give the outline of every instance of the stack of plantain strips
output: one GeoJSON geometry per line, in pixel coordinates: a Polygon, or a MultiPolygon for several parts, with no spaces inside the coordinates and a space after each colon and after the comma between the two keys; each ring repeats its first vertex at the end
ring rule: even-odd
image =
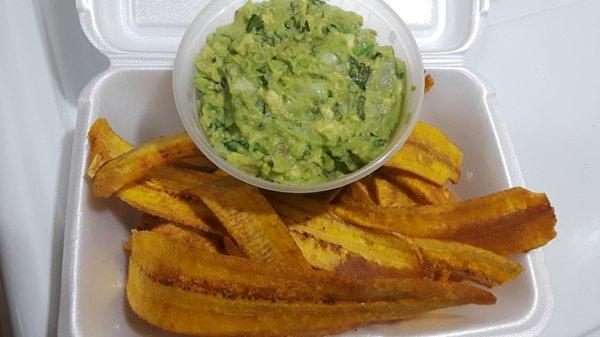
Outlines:
{"type": "Polygon", "coordinates": [[[135,148],[116,134],[105,119],[98,119],[89,130],[90,164],[87,173],[93,181],[92,190],[97,197],[115,196],[143,212],[142,220],[125,245],[130,254],[127,290],[129,305],[136,314],[151,324],[172,332],[205,336],[308,336],[333,334],[377,322],[395,321],[440,308],[469,304],[493,305],[496,299],[491,293],[474,285],[489,287],[500,285],[520,275],[524,268],[505,256],[526,252],[544,245],[555,237],[555,216],[546,196],[517,188],[470,200],[459,202],[445,185],[459,181],[462,153],[443,133],[430,125],[419,123],[404,147],[382,168],[371,175],[342,189],[310,195],[292,195],[263,191],[236,180],[216,168],[200,153],[186,134],[165,137],[135,148]]]}

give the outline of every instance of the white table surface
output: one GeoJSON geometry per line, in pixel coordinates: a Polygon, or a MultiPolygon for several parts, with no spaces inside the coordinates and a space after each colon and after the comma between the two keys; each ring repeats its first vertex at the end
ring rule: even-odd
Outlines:
{"type": "MultiPolygon", "coordinates": [[[[600,0],[493,0],[487,25],[476,44],[466,55],[465,63],[483,74],[496,88],[498,104],[510,131],[529,188],[548,193],[557,211],[559,237],[544,249],[555,298],[554,316],[542,336],[600,336],[600,210],[600,19],[600,0]]],[[[55,336],[56,332],[66,189],[77,95],[85,83],[108,64],[90,45],[80,31],[72,0],[0,0],[0,178],[0,290],[0,336],[55,336]]]]}

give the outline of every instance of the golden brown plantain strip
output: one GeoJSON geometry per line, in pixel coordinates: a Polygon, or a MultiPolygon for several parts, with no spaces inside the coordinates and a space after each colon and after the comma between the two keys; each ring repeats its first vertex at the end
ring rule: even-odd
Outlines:
{"type": "Polygon", "coordinates": [[[314,218],[304,224],[291,226],[290,231],[307,234],[318,239],[341,247],[357,255],[366,260],[386,268],[395,270],[397,276],[410,277],[423,277],[429,275],[428,268],[422,258],[418,249],[411,243],[401,238],[348,224],[332,215],[323,215],[314,218]]]}
{"type": "Polygon", "coordinates": [[[306,269],[311,268],[292,238],[284,224],[258,189],[232,178],[225,178],[187,191],[186,193],[198,197],[211,209],[246,255],[250,258],[260,261],[285,263],[306,269]]]}
{"type": "Polygon", "coordinates": [[[218,253],[220,249],[219,248],[217,242],[218,237],[209,235],[208,233],[200,231],[190,227],[170,222],[158,225],[150,230],[153,232],[162,235],[171,240],[174,240],[191,247],[201,248],[214,253],[218,253]]]}
{"type": "Polygon", "coordinates": [[[327,212],[328,206],[306,197],[302,195],[294,194],[288,194],[263,190],[261,192],[270,202],[275,203],[285,204],[293,207],[305,213],[305,218],[309,219],[310,218],[323,214],[327,212]]]}
{"type": "Polygon", "coordinates": [[[470,302],[483,304],[493,302],[494,296],[485,291],[462,284],[443,283],[418,279],[361,281],[325,271],[303,270],[293,266],[287,266],[282,264],[261,262],[212,253],[204,249],[194,248],[152,232],[134,232],[131,238],[132,251],[130,261],[137,264],[148,274],[168,281],[173,284],[182,284],[189,288],[230,297],[290,301],[303,300],[320,302],[353,301],[362,302],[416,298],[425,299],[434,298],[452,301],[468,299],[470,302]]]}
{"type": "Polygon", "coordinates": [[[115,133],[109,124],[107,120],[103,118],[98,118],[90,128],[88,135],[88,140],[90,144],[90,154],[89,152],[90,163],[86,174],[91,178],[93,178],[97,171],[104,163],[117,157],[134,149],[134,147],[115,133]]]}
{"type": "Polygon", "coordinates": [[[449,180],[455,183],[459,182],[460,170],[463,155],[457,147],[439,130],[432,126],[422,122],[418,122],[413,130],[411,135],[404,145],[390,160],[385,166],[390,168],[401,169],[412,173],[422,178],[441,186],[445,185],[449,180]]]}
{"type": "Polygon", "coordinates": [[[94,176],[92,191],[96,197],[108,197],[130,183],[134,182],[156,167],[183,159],[202,155],[186,132],[158,139],[153,141],[113,159],[101,166],[94,176]]]}
{"type": "Polygon", "coordinates": [[[504,256],[525,253],[545,245],[556,237],[555,227],[557,220],[552,208],[545,208],[539,215],[527,214],[522,214],[521,219],[512,221],[503,228],[496,228],[494,231],[471,235],[466,235],[456,239],[462,242],[490,250],[504,256]]]}
{"type": "Polygon", "coordinates": [[[523,267],[517,263],[493,252],[480,248],[456,242],[431,239],[408,238],[409,241],[421,248],[424,256],[427,260],[433,263],[438,272],[443,271],[447,272],[456,280],[466,279],[488,287],[491,287],[502,284],[512,279],[516,279],[523,271],[523,267]]]}
{"type": "Polygon", "coordinates": [[[434,79],[433,78],[430,74],[427,74],[425,77],[425,84],[424,89],[426,94],[427,93],[434,87],[435,83],[434,79]]]}
{"type": "Polygon", "coordinates": [[[377,205],[384,207],[395,207],[399,208],[406,207],[411,207],[419,205],[419,199],[414,196],[408,189],[400,186],[391,182],[383,175],[379,173],[374,173],[373,178],[374,187],[377,205]]]}
{"type": "Polygon", "coordinates": [[[354,205],[375,205],[375,202],[371,196],[368,185],[372,181],[365,181],[361,180],[353,183],[345,187],[340,193],[337,199],[337,203],[347,205],[349,206],[354,205]]]}
{"type": "Polygon", "coordinates": [[[405,208],[387,208],[372,206],[350,208],[343,205],[332,206],[334,213],[347,221],[366,227],[373,227],[414,237],[426,238],[445,239],[466,243],[490,250],[503,255],[528,251],[539,247],[555,237],[554,227],[556,222],[552,208],[545,194],[534,193],[521,188],[514,188],[501,192],[454,204],[405,208]],[[513,235],[506,235],[512,232],[517,232],[528,235],[520,240],[513,235]]]}
{"type": "Polygon", "coordinates": [[[201,230],[218,234],[225,234],[226,232],[212,212],[208,209],[204,203],[198,200],[186,198],[181,196],[175,195],[161,189],[159,185],[146,182],[141,183],[134,183],[120,190],[117,194],[118,198],[143,212],[166,219],[170,221],[187,225],[201,230]]]}
{"type": "Polygon", "coordinates": [[[153,185],[160,186],[160,188],[174,194],[180,194],[186,190],[203,184],[221,179],[221,177],[217,175],[205,172],[178,167],[164,166],[153,170],[144,176],[144,180],[153,185]]]}
{"type": "Polygon", "coordinates": [[[134,263],[130,263],[127,287],[127,299],[133,311],[139,316],[150,323],[168,331],[195,335],[208,336],[306,336],[328,335],[375,322],[382,322],[401,319],[439,308],[470,303],[466,298],[453,301],[430,299],[405,299],[391,302],[320,304],[302,302],[296,303],[285,303],[257,300],[229,299],[193,291],[173,285],[169,286],[164,280],[154,278],[146,274],[134,263]]]}
{"type": "Polygon", "coordinates": [[[274,210],[285,224],[289,226],[290,225],[303,223],[310,220],[313,216],[297,208],[286,203],[280,199],[274,198],[268,199],[268,200],[274,210]]]}
{"type": "MultiPolygon", "coordinates": [[[[216,179],[212,175],[187,169],[164,166],[148,173],[149,178],[144,181],[130,184],[116,193],[121,200],[142,211],[174,222],[181,223],[203,230],[219,234],[226,233],[213,214],[201,201],[182,197],[178,195],[181,190],[216,179]]],[[[87,174],[94,175],[93,167],[97,167],[114,158],[133,149],[133,147],[117,135],[110,127],[105,119],[98,119],[91,128],[89,134],[91,148],[90,153],[91,163],[87,174]]]]}
{"type": "Polygon", "coordinates": [[[408,190],[411,194],[415,196],[419,203],[423,205],[439,205],[453,203],[455,202],[455,198],[449,190],[444,187],[441,187],[421,179],[417,176],[408,172],[400,170],[387,168],[383,168],[377,173],[380,173],[401,188],[408,190]]]}
{"type": "Polygon", "coordinates": [[[302,251],[305,257],[313,267],[324,270],[333,271],[340,274],[360,279],[395,278],[407,278],[406,273],[395,268],[386,267],[351,252],[338,245],[322,240],[316,238],[310,234],[297,232],[292,230],[291,234],[302,251]]]}

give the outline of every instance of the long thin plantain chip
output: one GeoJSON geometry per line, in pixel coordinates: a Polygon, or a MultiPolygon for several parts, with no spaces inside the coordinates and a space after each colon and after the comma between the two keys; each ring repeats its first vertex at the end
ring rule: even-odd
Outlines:
{"type": "Polygon", "coordinates": [[[425,258],[432,263],[438,272],[443,271],[449,273],[452,279],[457,281],[464,280],[469,280],[482,285],[489,287],[500,285],[510,280],[515,279],[522,273],[523,267],[517,263],[493,252],[480,248],[456,242],[430,239],[406,238],[411,242],[421,249],[425,258]]]}
{"type": "Polygon", "coordinates": [[[348,224],[332,215],[324,215],[314,218],[304,224],[291,226],[290,231],[307,234],[315,238],[341,247],[357,255],[366,260],[388,269],[394,269],[396,276],[411,277],[421,277],[428,276],[428,269],[421,256],[418,248],[406,240],[384,233],[378,233],[371,230],[348,224]]]}
{"type": "Polygon", "coordinates": [[[296,224],[300,224],[310,220],[311,218],[315,216],[305,212],[300,209],[289,204],[277,198],[272,198],[267,199],[275,211],[284,223],[289,226],[296,224]]]}
{"type": "Polygon", "coordinates": [[[115,133],[106,119],[100,118],[95,121],[88,133],[88,139],[90,146],[90,151],[89,155],[90,161],[87,172],[87,175],[92,179],[102,165],[111,160],[134,149],[134,147],[115,133]]]}
{"type": "Polygon", "coordinates": [[[185,132],[171,136],[157,139],[138,148],[109,161],[100,167],[94,176],[92,190],[95,196],[102,197],[107,197],[113,194],[126,185],[135,181],[141,178],[147,173],[153,169],[162,165],[191,157],[203,156],[185,132]]]}
{"type": "Polygon", "coordinates": [[[181,196],[175,195],[162,189],[160,185],[147,182],[141,183],[134,183],[120,190],[117,194],[118,198],[141,211],[156,216],[166,219],[173,222],[180,223],[205,231],[220,234],[225,234],[226,232],[212,212],[206,206],[203,202],[181,196]]]}
{"type": "Polygon", "coordinates": [[[293,207],[305,213],[306,213],[306,218],[310,218],[326,213],[328,210],[328,206],[305,196],[296,194],[291,194],[275,192],[265,190],[261,190],[262,194],[272,203],[279,203],[288,205],[293,207]]]}
{"type": "Polygon", "coordinates": [[[411,207],[420,205],[419,199],[408,189],[393,183],[388,180],[387,177],[379,173],[375,173],[373,176],[374,187],[377,205],[384,207],[396,207],[400,208],[405,207],[411,207]]]}
{"type": "Polygon", "coordinates": [[[387,168],[383,168],[377,173],[380,173],[401,188],[408,190],[410,194],[414,195],[420,204],[425,205],[438,205],[454,203],[455,199],[451,192],[443,186],[438,186],[422,179],[412,173],[400,170],[387,168]]]}
{"type": "Polygon", "coordinates": [[[337,201],[338,204],[344,204],[349,206],[354,205],[374,205],[376,204],[371,195],[368,185],[372,181],[365,181],[361,180],[353,183],[343,188],[343,189],[338,196],[337,201]]]}
{"type": "Polygon", "coordinates": [[[232,237],[248,257],[260,261],[284,263],[307,269],[311,267],[304,258],[301,252],[290,235],[285,225],[277,215],[271,206],[258,189],[232,178],[225,178],[187,191],[187,194],[198,197],[211,209],[232,237]]]}
{"type": "Polygon", "coordinates": [[[305,257],[313,267],[324,270],[333,271],[337,273],[359,279],[398,278],[405,278],[408,276],[405,271],[390,267],[384,266],[372,261],[370,261],[359,255],[349,251],[342,247],[327,241],[318,239],[308,233],[291,231],[292,236],[302,251],[305,257]]]}
{"type": "Polygon", "coordinates": [[[211,235],[205,232],[200,231],[190,227],[170,222],[159,225],[151,229],[152,232],[157,233],[169,239],[182,243],[191,247],[200,248],[207,250],[214,253],[218,253],[221,250],[218,244],[219,237],[211,235]]]}
{"type": "Polygon", "coordinates": [[[460,175],[460,171],[463,155],[457,147],[439,130],[432,126],[422,122],[418,122],[413,130],[411,135],[404,145],[390,160],[385,166],[390,168],[401,169],[412,173],[422,178],[441,186],[445,185],[450,179],[454,184],[458,182],[460,175]]]}
{"type": "Polygon", "coordinates": [[[148,322],[168,331],[203,336],[314,336],[327,335],[376,322],[385,322],[410,317],[427,311],[450,306],[471,303],[473,299],[464,297],[453,301],[434,299],[405,299],[389,302],[355,303],[356,302],[329,304],[299,302],[289,303],[231,298],[225,298],[200,291],[194,291],[184,285],[173,284],[166,280],[146,274],[136,263],[130,263],[127,287],[127,298],[130,306],[135,313],[148,322]]]}
{"type": "Polygon", "coordinates": [[[484,304],[494,302],[494,297],[483,290],[460,284],[438,282],[418,279],[390,280],[386,279],[363,281],[324,271],[299,269],[295,266],[249,260],[213,253],[205,249],[199,249],[152,232],[134,232],[131,239],[132,252],[130,262],[139,265],[148,275],[166,280],[173,284],[177,283],[182,284],[191,289],[196,289],[228,297],[285,301],[309,301],[330,303],[340,301],[354,301],[361,302],[394,300],[408,298],[428,299],[433,298],[451,301],[463,301],[468,298],[470,302],[484,304]]]}
{"type": "Polygon", "coordinates": [[[514,188],[505,191],[459,203],[435,206],[425,206],[409,208],[386,208],[374,206],[356,207],[352,208],[341,205],[332,206],[333,212],[345,220],[362,226],[378,228],[412,237],[446,239],[466,243],[490,250],[502,255],[521,253],[540,247],[555,237],[554,228],[556,221],[553,210],[545,194],[537,194],[522,188],[514,188]]]}
{"type": "MultiPolygon", "coordinates": [[[[175,167],[164,166],[150,172],[146,175],[147,179],[130,184],[117,192],[117,197],[134,207],[142,211],[177,223],[181,223],[202,230],[219,234],[226,233],[212,212],[199,200],[178,195],[180,191],[219,178],[206,173],[175,167]]],[[[92,126],[88,135],[90,142],[90,165],[87,173],[92,178],[98,168],[108,161],[132,150],[133,146],[128,143],[116,134],[105,119],[98,119],[92,126]]]]}

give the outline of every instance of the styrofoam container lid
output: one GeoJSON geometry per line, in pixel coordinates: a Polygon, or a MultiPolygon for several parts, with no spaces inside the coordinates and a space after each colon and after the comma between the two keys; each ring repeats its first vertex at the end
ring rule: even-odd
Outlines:
{"type": "MultiPolygon", "coordinates": [[[[201,10],[212,1],[206,0],[115,0],[108,1],[76,0],[82,27],[91,42],[114,62],[139,62],[170,63],[174,58],[181,39],[187,27],[201,10]]],[[[476,37],[489,6],[489,0],[385,0],[400,16],[409,27],[416,40],[424,58],[462,55],[470,46],[476,37]]]]}

